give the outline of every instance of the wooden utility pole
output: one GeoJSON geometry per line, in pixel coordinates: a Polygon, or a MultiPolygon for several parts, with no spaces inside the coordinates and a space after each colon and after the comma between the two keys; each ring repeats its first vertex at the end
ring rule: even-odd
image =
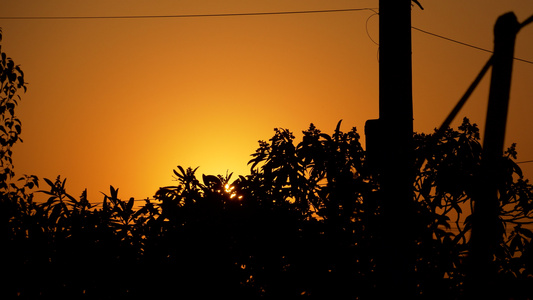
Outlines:
{"type": "Polygon", "coordinates": [[[487,115],[485,128],[481,167],[480,181],[474,204],[472,227],[472,233],[470,243],[469,269],[466,298],[473,299],[493,299],[498,296],[497,267],[493,260],[496,251],[503,238],[503,225],[499,218],[500,210],[499,192],[503,192],[502,167],[503,152],[511,83],[514,51],[516,36],[521,26],[514,13],[508,13],[499,17],[494,27],[494,53],[492,61],[492,71],[487,115]]]}
{"type": "Polygon", "coordinates": [[[382,276],[379,298],[398,299],[409,299],[414,290],[413,272],[412,268],[414,260],[414,227],[411,223],[414,217],[413,200],[413,127],[412,82],[411,31],[411,0],[379,0],[379,120],[367,124],[371,127],[377,125],[380,136],[366,137],[377,140],[379,149],[377,157],[379,168],[380,199],[383,219],[379,235],[381,239],[379,246],[381,250],[378,265],[378,271],[382,276]]]}

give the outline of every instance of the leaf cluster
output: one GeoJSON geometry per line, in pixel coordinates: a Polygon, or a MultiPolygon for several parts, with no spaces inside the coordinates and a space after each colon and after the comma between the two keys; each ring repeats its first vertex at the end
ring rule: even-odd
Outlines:
{"type": "MultiPolygon", "coordinates": [[[[24,80],[24,74],[20,66],[15,64],[13,60],[4,53],[0,44],[0,189],[5,190],[9,188],[7,182],[15,176],[13,169],[12,154],[12,146],[17,142],[21,140],[20,135],[22,130],[21,125],[21,121],[15,116],[15,108],[20,100],[19,89],[26,91],[26,84],[24,80]]],[[[1,40],[1,28],[0,30],[0,42],[1,40]]]]}

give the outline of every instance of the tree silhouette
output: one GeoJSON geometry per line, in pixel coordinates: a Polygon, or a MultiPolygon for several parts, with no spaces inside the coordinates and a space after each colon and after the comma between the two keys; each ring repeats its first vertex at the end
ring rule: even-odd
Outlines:
{"type": "MultiPolygon", "coordinates": [[[[24,79],[24,75],[19,65],[15,65],[14,61],[5,54],[0,47],[0,147],[0,188],[7,189],[7,181],[12,178],[14,174],[11,157],[12,153],[12,147],[16,142],[20,140],[21,126],[21,121],[15,115],[15,108],[20,98],[18,91],[20,89],[26,90],[24,79]]],[[[2,39],[2,33],[0,27],[0,42],[2,39]]]]}
{"type": "MultiPolygon", "coordinates": [[[[287,129],[276,129],[270,141],[262,141],[250,160],[251,174],[232,179],[232,174],[197,176],[198,169],[178,167],[174,172],[176,185],[159,188],[153,200],[147,199],[142,206],[135,206],[134,199],[122,200],[113,186],[98,205],[88,200],[86,190],[77,199],[66,192],[66,180],[59,177],[54,181],[46,179],[48,201],[36,204],[31,198],[12,194],[4,196],[16,202],[15,209],[2,211],[4,225],[2,266],[13,275],[1,289],[2,295],[8,297],[38,298],[61,297],[102,299],[175,296],[190,299],[231,296],[238,299],[301,299],[374,299],[383,276],[376,257],[381,237],[377,233],[383,221],[379,192],[380,187],[368,162],[355,128],[347,132],[341,131],[339,122],[332,135],[325,134],[311,124],[297,145],[294,135],[287,129]]],[[[478,127],[465,119],[457,131],[449,129],[436,141],[433,134],[414,134],[416,165],[422,165],[416,176],[413,203],[417,211],[415,219],[409,221],[417,226],[414,272],[416,284],[414,299],[456,299],[463,294],[471,221],[471,200],[476,191],[481,155],[478,127]]],[[[501,226],[508,230],[494,259],[499,269],[500,291],[510,299],[525,299],[532,296],[527,286],[532,283],[532,233],[526,226],[532,219],[533,187],[522,175],[516,162],[516,148],[514,144],[505,154],[505,195],[501,199],[501,226]]],[[[402,235],[406,229],[398,224],[393,230],[402,235]]]]}
{"type": "MultiPolygon", "coordinates": [[[[0,46],[0,246],[0,255],[1,259],[0,268],[13,276],[3,280],[1,288],[5,286],[17,286],[19,280],[11,280],[21,272],[28,255],[34,255],[28,253],[27,248],[33,246],[31,241],[25,239],[26,233],[42,230],[32,224],[32,214],[36,207],[32,201],[34,196],[29,191],[38,185],[38,177],[25,175],[14,181],[15,176],[12,157],[12,146],[20,140],[21,129],[21,121],[15,116],[15,109],[20,99],[20,89],[26,91],[24,75],[19,65],[15,64],[13,60],[2,51],[0,46]]],[[[2,32],[0,27],[0,42],[2,39],[2,32]]]]}

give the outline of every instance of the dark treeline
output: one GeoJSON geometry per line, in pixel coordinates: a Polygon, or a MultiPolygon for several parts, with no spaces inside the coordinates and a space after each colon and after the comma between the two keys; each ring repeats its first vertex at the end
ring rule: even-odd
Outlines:
{"type": "MultiPolygon", "coordinates": [[[[65,192],[65,180],[45,180],[47,187],[44,191],[50,198],[44,203],[35,203],[29,189],[38,183],[35,176],[22,177],[22,183],[9,185],[1,197],[2,246],[1,261],[4,278],[0,292],[4,296],[29,298],[50,297],[95,298],[166,297],[204,299],[215,297],[283,299],[372,299],[380,285],[380,266],[375,254],[380,243],[377,229],[383,224],[380,212],[379,187],[365,161],[365,154],[356,131],[340,132],[339,125],[332,135],[325,134],[312,125],[303,134],[302,142],[296,144],[292,132],[278,128],[269,142],[261,141],[250,162],[251,175],[231,179],[231,174],[225,176],[197,175],[197,169],[177,167],[174,173],[177,185],[158,189],[154,200],[146,200],[142,206],[135,208],[133,199],[124,201],[119,198],[118,189],[112,187],[99,205],[92,204],[83,192],[77,199],[65,192]]],[[[462,295],[465,272],[464,258],[468,255],[471,198],[478,176],[481,151],[478,128],[466,119],[457,131],[450,129],[436,143],[432,135],[415,134],[415,149],[417,164],[425,161],[416,176],[414,200],[417,209],[416,262],[412,267],[416,275],[417,299],[456,299],[462,295]]],[[[507,230],[495,261],[499,265],[501,289],[509,298],[522,299],[533,296],[526,288],[532,284],[532,232],[522,225],[532,220],[533,189],[513,160],[517,154],[513,145],[505,154],[506,174],[502,177],[505,193],[501,195],[501,223],[507,230]]],[[[405,233],[401,223],[390,229],[400,235],[405,233]]]]}

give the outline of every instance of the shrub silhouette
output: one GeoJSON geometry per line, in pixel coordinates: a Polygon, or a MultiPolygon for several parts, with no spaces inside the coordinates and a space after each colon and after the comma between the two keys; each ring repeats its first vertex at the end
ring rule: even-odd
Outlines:
{"type": "MultiPolygon", "coordinates": [[[[380,279],[375,256],[378,237],[375,230],[381,222],[378,184],[366,164],[365,155],[355,128],[345,133],[340,131],[340,122],[331,136],[320,131],[313,124],[305,131],[301,142],[295,145],[293,133],[285,129],[277,129],[269,142],[261,141],[250,162],[251,172],[232,181],[232,174],[196,176],[197,169],[178,167],[174,172],[177,185],[159,188],[153,200],[146,200],[142,206],[136,207],[133,199],[120,200],[117,189],[111,186],[102,203],[90,203],[85,190],[78,199],[65,192],[65,179],[46,180],[48,201],[36,204],[29,193],[3,194],[15,205],[9,210],[3,210],[3,268],[11,277],[0,290],[3,295],[30,298],[66,296],[77,298],[117,298],[173,296],[192,299],[229,296],[239,299],[267,298],[372,299],[380,279]]],[[[462,295],[470,225],[469,208],[479,168],[481,149],[477,127],[465,119],[457,131],[449,129],[436,143],[432,134],[415,134],[416,163],[422,166],[416,176],[414,200],[416,204],[418,233],[416,253],[417,294],[412,298],[427,299],[454,299],[462,295]]],[[[502,226],[510,229],[495,260],[499,264],[502,288],[510,298],[532,297],[527,287],[531,282],[532,232],[523,226],[532,220],[533,189],[514,161],[516,150],[514,145],[505,153],[506,173],[504,185],[506,192],[500,199],[502,226]]],[[[36,178],[28,177],[27,185],[36,184],[36,178]]],[[[395,230],[402,235],[402,225],[398,224],[395,230]]]]}

